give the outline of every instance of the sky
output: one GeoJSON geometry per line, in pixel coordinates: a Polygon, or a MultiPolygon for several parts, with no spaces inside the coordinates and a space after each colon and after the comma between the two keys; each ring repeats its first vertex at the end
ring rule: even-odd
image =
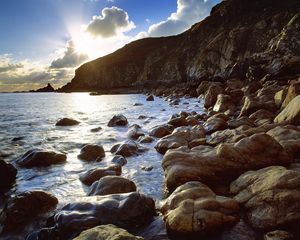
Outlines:
{"type": "Polygon", "coordinates": [[[84,63],[110,53],[132,41],[143,38],[176,35],[188,29],[195,23],[200,21],[209,15],[211,8],[221,0],[1,0],[0,17],[0,92],[23,91],[40,88],[49,83],[56,88],[65,84],[73,78],[75,69],[84,63]]]}

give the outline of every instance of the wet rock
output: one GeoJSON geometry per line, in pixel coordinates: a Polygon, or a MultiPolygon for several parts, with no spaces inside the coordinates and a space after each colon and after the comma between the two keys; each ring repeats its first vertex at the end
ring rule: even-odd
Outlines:
{"type": "Polygon", "coordinates": [[[163,157],[162,164],[165,174],[165,183],[168,189],[171,191],[188,181],[200,181],[212,187],[226,184],[238,177],[241,174],[249,170],[262,168],[274,165],[288,165],[292,160],[291,156],[286,152],[278,142],[267,134],[259,133],[242,139],[238,142],[234,144],[221,144],[216,148],[208,146],[200,146],[190,149],[186,147],[182,147],[173,150],[169,150],[163,157]]]}
{"type": "Polygon", "coordinates": [[[220,117],[219,115],[215,115],[211,117],[207,119],[207,120],[204,124],[204,128],[207,134],[210,134],[217,131],[226,129],[228,126],[226,118],[225,120],[222,116],[220,117]]]}
{"type": "Polygon", "coordinates": [[[111,224],[107,225],[103,225],[92,228],[84,231],[77,237],[72,240],[76,240],[124,240],[143,240],[143,238],[141,237],[137,237],[129,233],[125,230],[117,227],[114,225],[111,224]]]}
{"type": "Polygon", "coordinates": [[[149,135],[157,138],[161,138],[172,133],[174,129],[174,127],[173,126],[168,124],[163,124],[165,125],[160,125],[156,126],[151,129],[150,128],[149,135]]]}
{"type": "Polygon", "coordinates": [[[300,81],[298,82],[296,82],[290,85],[287,91],[287,92],[286,96],[282,104],[282,108],[285,108],[293,99],[299,95],[300,95],[300,81]]]}
{"type": "Polygon", "coordinates": [[[91,129],[91,132],[98,132],[102,130],[102,128],[100,127],[95,128],[91,129]]]}
{"type": "MultiPolygon", "coordinates": [[[[106,196],[93,196],[81,198],[78,198],[76,202],[73,202],[66,205],[54,216],[54,224],[56,227],[56,231],[71,236],[75,236],[84,230],[92,228],[96,226],[108,224],[113,224],[121,228],[131,231],[151,221],[155,212],[155,205],[153,200],[137,192],[132,192],[132,193],[108,195],[106,196]]],[[[63,239],[68,239],[66,235],[63,239]]]]}
{"type": "Polygon", "coordinates": [[[130,140],[123,143],[115,145],[111,148],[111,153],[113,153],[117,155],[120,155],[125,157],[129,157],[137,154],[140,152],[144,151],[146,149],[141,148],[137,143],[131,140],[130,140]]]}
{"type": "Polygon", "coordinates": [[[161,209],[165,219],[168,230],[172,233],[188,235],[191,234],[207,235],[216,233],[216,231],[220,231],[220,229],[232,226],[238,222],[239,218],[237,214],[239,209],[239,205],[237,201],[233,199],[221,196],[217,196],[212,190],[202,183],[194,181],[196,182],[188,182],[176,189],[164,203],[161,209]]]}
{"type": "Polygon", "coordinates": [[[20,141],[26,138],[21,136],[19,137],[15,137],[10,141],[15,142],[20,141]]]}
{"type": "Polygon", "coordinates": [[[281,108],[283,101],[284,101],[287,94],[287,89],[285,88],[281,90],[276,93],[274,97],[274,101],[277,107],[277,108],[281,108]]]}
{"type": "Polygon", "coordinates": [[[113,165],[111,166],[98,168],[94,168],[89,170],[80,176],[79,178],[83,183],[87,185],[91,185],[93,182],[97,181],[103,177],[108,176],[120,176],[121,174],[121,166],[119,165],[113,165]]]}
{"type": "Polygon", "coordinates": [[[250,171],[243,174],[238,179],[231,183],[230,189],[231,193],[236,194],[235,198],[239,203],[243,204],[246,211],[247,217],[252,226],[258,229],[273,229],[285,225],[294,226],[299,226],[300,220],[300,207],[299,203],[300,199],[300,171],[288,170],[284,167],[276,166],[266,168],[255,171],[250,171]]]}
{"type": "Polygon", "coordinates": [[[140,138],[139,136],[138,142],[141,143],[152,143],[154,140],[154,138],[150,136],[141,136],[140,138]]]}
{"type": "Polygon", "coordinates": [[[146,101],[154,101],[154,99],[153,95],[149,95],[146,99],[146,101]]]}
{"type": "Polygon", "coordinates": [[[54,208],[58,203],[57,198],[50,194],[46,192],[40,191],[29,191],[20,194],[8,200],[8,202],[4,210],[4,216],[2,223],[6,231],[12,231],[24,224],[28,223],[33,218],[40,214],[45,213],[54,208]]]}
{"type": "Polygon", "coordinates": [[[141,103],[136,103],[132,106],[143,106],[143,104],[141,103]]]}
{"type": "Polygon", "coordinates": [[[290,101],[288,105],[280,112],[274,120],[275,123],[287,123],[289,124],[300,125],[300,95],[290,101]]]}
{"type": "Polygon", "coordinates": [[[68,118],[63,118],[59,120],[56,124],[56,126],[71,126],[78,125],[80,122],[76,120],[68,118]]]}
{"type": "Polygon", "coordinates": [[[191,148],[202,145],[205,145],[206,143],[206,139],[204,138],[198,138],[200,139],[195,139],[190,142],[189,141],[188,147],[191,148]]]}
{"type": "Polygon", "coordinates": [[[42,150],[34,149],[35,150],[30,150],[25,153],[22,157],[16,160],[16,163],[20,166],[29,168],[32,167],[44,167],[49,166],[53,164],[59,164],[65,162],[67,158],[65,154],[58,153],[51,151],[42,150]]]}
{"type": "Polygon", "coordinates": [[[128,122],[127,118],[123,115],[122,114],[118,114],[118,115],[113,116],[113,118],[109,121],[107,126],[110,127],[122,126],[121,127],[127,126],[128,122]]]}
{"type": "Polygon", "coordinates": [[[161,216],[160,216],[155,219],[144,229],[140,232],[139,231],[139,235],[148,240],[170,240],[166,229],[166,225],[161,216]]]}
{"type": "Polygon", "coordinates": [[[218,112],[225,112],[225,111],[230,109],[234,109],[235,107],[231,99],[231,96],[222,94],[220,94],[217,96],[217,100],[213,108],[213,111],[218,112]]]}
{"type": "Polygon", "coordinates": [[[90,145],[85,145],[81,150],[79,155],[77,156],[82,160],[89,161],[98,160],[96,161],[101,161],[104,156],[105,158],[105,152],[103,146],[99,145],[94,145],[88,144],[90,145]]]}
{"type": "Polygon", "coordinates": [[[115,155],[111,161],[113,163],[120,166],[123,166],[127,164],[127,162],[126,158],[120,155],[115,155]]]}
{"type": "Polygon", "coordinates": [[[217,100],[217,97],[218,95],[223,93],[224,91],[222,86],[220,85],[222,84],[215,83],[211,83],[211,84],[206,93],[205,92],[204,101],[204,107],[207,108],[214,106],[217,100]]]}
{"type": "Polygon", "coordinates": [[[253,122],[254,120],[255,125],[260,126],[267,123],[269,124],[274,122],[273,121],[276,116],[274,113],[264,109],[260,109],[249,116],[249,120],[250,118],[253,122]]]}
{"type": "Polygon", "coordinates": [[[131,126],[130,126],[127,132],[128,139],[129,138],[135,140],[137,140],[140,136],[144,136],[145,135],[140,126],[136,124],[135,124],[131,126]]]}
{"type": "Polygon", "coordinates": [[[174,130],[172,134],[166,136],[160,139],[155,146],[155,148],[159,153],[164,154],[167,150],[172,149],[174,149],[183,146],[188,146],[190,142],[194,140],[195,139],[203,138],[205,137],[205,133],[204,129],[200,126],[191,127],[189,126],[187,127],[180,127],[174,130]]]}
{"type": "Polygon", "coordinates": [[[153,170],[153,166],[143,166],[140,168],[144,171],[147,171],[148,172],[153,170]]]}
{"type": "Polygon", "coordinates": [[[293,156],[293,158],[300,158],[300,140],[299,142],[300,136],[300,127],[298,127],[290,125],[285,125],[287,126],[279,126],[268,131],[267,134],[271,136],[277,141],[278,141],[285,150],[293,156]]]}
{"type": "Polygon", "coordinates": [[[8,163],[3,160],[0,159],[0,194],[10,189],[10,188],[14,183],[16,179],[17,171],[17,170],[12,164],[8,163]]]}
{"type": "Polygon", "coordinates": [[[147,117],[148,116],[141,115],[139,117],[138,115],[138,119],[143,120],[141,119],[146,119],[147,117]]]}
{"type": "Polygon", "coordinates": [[[265,240],[292,240],[294,239],[294,235],[291,233],[286,231],[278,230],[274,230],[276,231],[269,232],[265,234],[264,239],[265,240]]]}
{"type": "Polygon", "coordinates": [[[188,116],[186,119],[189,126],[195,126],[199,124],[199,121],[196,117],[192,116],[188,116]]]}
{"type": "Polygon", "coordinates": [[[260,239],[259,236],[256,231],[249,226],[241,219],[238,224],[237,224],[230,229],[224,231],[222,234],[220,238],[220,240],[255,240],[260,239]]]}
{"type": "Polygon", "coordinates": [[[255,126],[253,120],[246,116],[242,116],[244,117],[238,117],[240,118],[230,120],[227,122],[228,126],[230,129],[234,129],[244,125],[244,126],[246,125],[252,127],[254,127],[255,126]]]}
{"type": "Polygon", "coordinates": [[[183,126],[188,126],[188,122],[184,116],[179,116],[181,117],[176,117],[169,120],[168,123],[168,124],[173,126],[175,128],[183,126]]]}
{"type": "Polygon", "coordinates": [[[106,176],[95,182],[91,185],[88,195],[90,196],[101,195],[105,195],[123,193],[134,192],[136,191],[136,187],[135,183],[130,180],[127,179],[119,176],[106,176]]]}

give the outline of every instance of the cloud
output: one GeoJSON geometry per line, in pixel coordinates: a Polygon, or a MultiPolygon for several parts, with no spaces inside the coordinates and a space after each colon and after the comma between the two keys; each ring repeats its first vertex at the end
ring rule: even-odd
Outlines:
{"type": "Polygon", "coordinates": [[[51,68],[66,68],[75,67],[79,65],[88,59],[88,55],[86,54],[77,52],[75,46],[74,42],[71,39],[67,44],[66,48],[62,57],[56,59],[52,61],[51,66],[51,68]]]}
{"type": "Polygon", "coordinates": [[[139,34],[143,37],[147,36],[152,37],[157,37],[175,35],[183,32],[188,29],[194,24],[200,21],[209,15],[211,9],[216,3],[216,1],[210,0],[177,0],[177,11],[173,13],[169,16],[167,20],[151,25],[148,30],[147,34],[139,34]]]}
{"type": "Polygon", "coordinates": [[[102,14],[99,16],[94,16],[92,20],[87,26],[86,25],[85,31],[96,37],[108,38],[116,36],[120,34],[121,33],[126,32],[134,28],[135,28],[135,24],[131,21],[130,22],[129,17],[127,13],[122,9],[116,7],[112,7],[110,8],[105,8],[102,10],[102,14]]]}

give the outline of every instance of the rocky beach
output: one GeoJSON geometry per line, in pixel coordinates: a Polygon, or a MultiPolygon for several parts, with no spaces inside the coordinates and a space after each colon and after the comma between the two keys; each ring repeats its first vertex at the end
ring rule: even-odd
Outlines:
{"type": "MultiPolygon", "coordinates": [[[[0,239],[55,240],[121,239],[170,240],[202,239],[209,240],[296,240],[300,238],[300,2],[292,0],[281,1],[257,0],[226,0],[213,8],[210,16],[178,36],[142,39],[131,43],[111,54],[87,63],[78,68],[72,81],[53,93],[27,93],[7,95],[13,110],[0,116],[4,125],[0,128],[3,149],[0,153],[0,224],[0,239]],[[25,105],[30,106],[26,112],[21,112],[25,105]],[[34,101],[30,98],[29,94],[36,96],[34,101]]],[[[0,107],[6,100],[2,94],[0,98],[0,107]]],[[[42,92],[53,87],[48,85],[42,92]]]]}

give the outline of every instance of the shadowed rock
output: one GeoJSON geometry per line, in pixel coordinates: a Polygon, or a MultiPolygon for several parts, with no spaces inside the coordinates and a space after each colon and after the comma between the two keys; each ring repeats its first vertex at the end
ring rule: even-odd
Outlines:
{"type": "Polygon", "coordinates": [[[78,158],[79,158],[86,161],[92,161],[94,160],[101,161],[104,156],[105,158],[105,153],[104,148],[100,145],[85,145],[81,150],[79,156],[78,154],[78,158]]]}
{"type": "Polygon", "coordinates": [[[0,194],[3,192],[7,191],[14,183],[16,179],[17,171],[17,170],[13,165],[8,163],[3,160],[0,159],[0,194]]]}
{"type": "Polygon", "coordinates": [[[113,118],[109,121],[107,126],[110,127],[120,126],[122,127],[127,126],[128,122],[127,118],[123,115],[122,114],[118,114],[118,115],[113,116],[113,118]]]}
{"type": "Polygon", "coordinates": [[[17,164],[23,167],[28,167],[26,168],[35,167],[44,167],[49,166],[53,164],[59,164],[65,162],[66,162],[67,156],[63,154],[54,152],[52,151],[41,150],[33,149],[35,150],[30,150],[26,152],[23,156],[16,161],[17,164]]]}
{"type": "Polygon", "coordinates": [[[78,125],[80,122],[76,120],[68,118],[63,118],[59,120],[56,124],[56,126],[71,126],[78,125]]]}

